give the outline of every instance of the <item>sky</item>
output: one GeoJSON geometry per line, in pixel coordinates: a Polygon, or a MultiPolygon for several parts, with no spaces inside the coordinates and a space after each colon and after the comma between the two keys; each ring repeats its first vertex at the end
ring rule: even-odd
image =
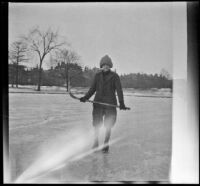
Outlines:
{"type": "MultiPolygon", "coordinates": [[[[186,13],[184,3],[160,2],[149,2],[135,3],[131,2],[123,3],[99,3],[94,3],[9,3],[9,45],[14,41],[18,39],[20,35],[26,35],[33,27],[38,26],[42,30],[47,30],[50,26],[54,31],[58,30],[60,35],[65,37],[67,41],[71,44],[71,48],[77,52],[81,57],[80,62],[82,66],[99,67],[100,58],[107,54],[111,57],[113,63],[113,68],[119,74],[136,73],[159,74],[163,68],[172,75],[173,71],[174,49],[174,44],[179,47],[179,54],[184,42],[180,46],[180,42],[185,40],[184,29],[186,13]]],[[[44,63],[44,68],[47,68],[44,63]]]]}

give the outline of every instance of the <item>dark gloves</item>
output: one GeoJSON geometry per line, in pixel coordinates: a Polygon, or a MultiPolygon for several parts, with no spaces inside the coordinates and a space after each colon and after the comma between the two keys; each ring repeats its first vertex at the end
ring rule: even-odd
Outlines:
{"type": "Polygon", "coordinates": [[[86,102],[87,99],[84,97],[86,96],[80,98],[81,103],[82,102],[86,102]]]}
{"type": "Polygon", "coordinates": [[[126,110],[126,107],[123,101],[120,101],[120,110],[126,110]]]}

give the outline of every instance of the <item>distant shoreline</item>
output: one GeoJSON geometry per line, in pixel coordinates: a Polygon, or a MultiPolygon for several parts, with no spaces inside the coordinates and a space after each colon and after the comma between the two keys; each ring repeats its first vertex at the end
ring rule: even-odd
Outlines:
{"type": "MultiPolygon", "coordinates": [[[[35,86],[21,86],[20,84],[19,88],[9,86],[9,88],[8,92],[11,93],[33,94],[68,94],[65,87],[58,87],[54,86],[50,87],[46,86],[41,86],[41,90],[39,91],[37,91],[37,87],[35,86]]],[[[151,89],[146,89],[146,90],[130,88],[123,88],[124,92],[124,96],[146,97],[161,98],[172,98],[172,94],[171,89],[163,89],[165,88],[159,89],[155,89],[157,88],[151,89]]],[[[78,87],[74,88],[70,88],[72,89],[70,90],[76,94],[85,94],[89,88],[90,87],[78,87]]]]}

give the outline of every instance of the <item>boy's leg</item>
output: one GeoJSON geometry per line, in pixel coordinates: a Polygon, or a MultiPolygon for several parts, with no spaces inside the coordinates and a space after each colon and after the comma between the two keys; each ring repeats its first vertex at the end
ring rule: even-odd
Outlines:
{"type": "Polygon", "coordinates": [[[106,127],[105,137],[104,144],[107,144],[109,142],[111,134],[111,127],[106,127]]]}
{"type": "Polygon", "coordinates": [[[101,125],[102,127],[103,121],[103,113],[102,108],[95,105],[93,107],[93,111],[92,116],[93,114],[93,119],[94,135],[94,143],[92,148],[97,148],[99,144],[98,141],[99,133],[101,125]]]}
{"type": "Polygon", "coordinates": [[[97,126],[94,126],[94,143],[92,148],[97,148],[99,144],[98,141],[99,133],[99,129],[101,129],[97,126]]]}
{"type": "Polygon", "coordinates": [[[104,120],[104,124],[106,129],[105,136],[104,145],[105,145],[103,149],[102,148],[103,152],[108,152],[109,148],[109,141],[111,136],[111,132],[112,128],[116,122],[116,119],[117,113],[116,109],[108,109],[106,112],[104,120]]]}
{"type": "Polygon", "coordinates": [[[107,152],[109,151],[109,142],[111,135],[111,127],[106,127],[106,131],[105,135],[104,146],[102,150],[102,151],[106,153],[107,152]]]}

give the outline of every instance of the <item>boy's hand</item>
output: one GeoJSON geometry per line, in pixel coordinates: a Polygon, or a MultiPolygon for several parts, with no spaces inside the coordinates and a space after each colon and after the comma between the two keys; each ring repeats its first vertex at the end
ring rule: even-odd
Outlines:
{"type": "Polygon", "coordinates": [[[80,102],[86,102],[87,99],[85,97],[81,97],[80,100],[80,102]]]}
{"type": "Polygon", "coordinates": [[[126,110],[126,106],[125,106],[124,102],[121,101],[120,104],[120,110],[126,110]]]}

